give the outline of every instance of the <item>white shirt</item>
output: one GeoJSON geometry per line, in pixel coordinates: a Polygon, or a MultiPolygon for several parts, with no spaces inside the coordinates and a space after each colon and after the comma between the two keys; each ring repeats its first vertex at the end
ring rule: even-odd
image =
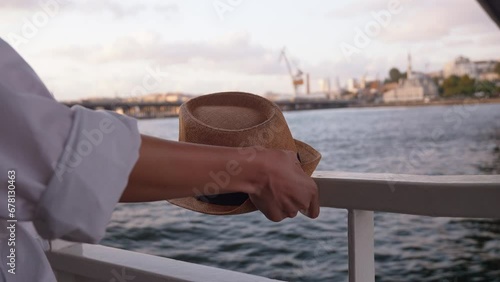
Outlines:
{"type": "Polygon", "coordinates": [[[0,37],[0,263],[0,281],[39,282],[56,281],[44,252],[48,248],[47,240],[59,238],[72,241],[96,243],[105,235],[105,229],[115,205],[118,201],[127,183],[128,177],[138,157],[140,141],[136,120],[107,111],[92,111],[79,106],[69,108],[57,102],[28,64],[5,42],[0,37]],[[15,213],[8,210],[8,171],[15,171],[15,181],[9,189],[15,191],[15,213]],[[8,271],[13,268],[8,265],[13,248],[10,229],[15,224],[15,275],[8,271]],[[11,212],[18,222],[7,222],[12,219],[11,212]]]}

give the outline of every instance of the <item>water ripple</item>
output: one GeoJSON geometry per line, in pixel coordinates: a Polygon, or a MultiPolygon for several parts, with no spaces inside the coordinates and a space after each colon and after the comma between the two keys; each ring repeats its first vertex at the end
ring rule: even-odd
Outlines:
{"type": "MultiPolygon", "coordinates": [[[[204,215],[181,209],[162,202],[139,204],[122,204],[117,206],[102,244],[126,249],[289,281],[347,281],[347,214],[345,210],[322,209],[320,217],[314,221],[301,216],[278,223],[271,222],[259,213],[225,217],[204,215]]],[[[445,113],[453,108],[448,106],[433,107],[322,110],[285,113],[294,136],[316,147],[324,155],[318,169],[327,170],[365,172],[386,172],[431,175],[500,173],[500,105],[479,105],[457,124],[444,118],[445,113]]],[[[491,282],[500,281],[500,221],[440,218],[384,213],[375,213],[375,235],[376,281],[434,281],[438,282],[486,281],[491,282]]],[[[176,140],[178,127],[176,118],[139,122],[141,132],[176,140]]]]}

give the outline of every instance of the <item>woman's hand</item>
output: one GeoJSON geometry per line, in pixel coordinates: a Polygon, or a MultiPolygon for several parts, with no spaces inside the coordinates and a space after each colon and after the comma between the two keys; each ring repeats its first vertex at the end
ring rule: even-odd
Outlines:
{"type": "Polygon", "coordinates": [[[312,218],[316,218],[319,213],[318,191],[315,183],[309,176],[304,173],[294,152],[253,147],[237,148],[212,146],[164,140],[144,135],[143,134],[139,159],[129,177],[128,184],[121,198],[121,202],[140,202],[166,200],[185,197],[240,192],[247,193],[254,204],[268,218],[273,221],[280,221],[287,217],[293,217],[300,211],[312,218]],[[207,188],[207,183],[214,182],[214,178],[220,178],[216,182],[220,184],[215,191],[207,188]]]}
{"type": "Polygon", "coordinates": [[[260,177],[260,181],[255,184],[253,191],[249,194],[251,200],[256,207],[269,219],[276,222],[280,221],[288,217],[292,218],[296,216],[299,211],[312,218],[316,218],[319,214],[319,200],[317,187],[315,182],[307,175],[303,171],[297,158],[296,153],[290,151],[274,150],[264,150],[258,153],[257,158],[262,158],[253,171],[260,172],[254,177],[260,177]]]}

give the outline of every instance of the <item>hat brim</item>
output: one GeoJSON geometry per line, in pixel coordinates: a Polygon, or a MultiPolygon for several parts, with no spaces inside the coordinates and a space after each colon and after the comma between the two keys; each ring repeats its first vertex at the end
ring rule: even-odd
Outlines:
{"type": "MultiPolygon", "coordinates": [[[[168,200],[170,203],[183,208],[202,213],[214,215],[234,215],[252,212],[257,210],[248,197],[241,205],[218,205],[202,201],[194,197],[187,197],[185,198],[181,198],[168,200]]],[[[321,154],[309,145],[301,141],[294,139],[300,161],[300,164],[302,168],[307,175],[311,176],[318,164],[321,158],[321,154]]]]}

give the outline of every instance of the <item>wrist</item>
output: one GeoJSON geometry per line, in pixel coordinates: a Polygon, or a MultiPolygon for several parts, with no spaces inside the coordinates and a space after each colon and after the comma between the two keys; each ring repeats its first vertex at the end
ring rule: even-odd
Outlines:
{"type": "Polygon", "coordinates": [[[244,169],[244,174],[245,174],[243,178],[246,184],[242,186],[246,190],[242,192],[252,195],[259,195],[262,189],[266,186],[269,181],[269,172],[270,156],[271,150],[267,149],[252,147],[255,151],[255,157],[250,160],[247,159],[247,164],[244,169]]]}

